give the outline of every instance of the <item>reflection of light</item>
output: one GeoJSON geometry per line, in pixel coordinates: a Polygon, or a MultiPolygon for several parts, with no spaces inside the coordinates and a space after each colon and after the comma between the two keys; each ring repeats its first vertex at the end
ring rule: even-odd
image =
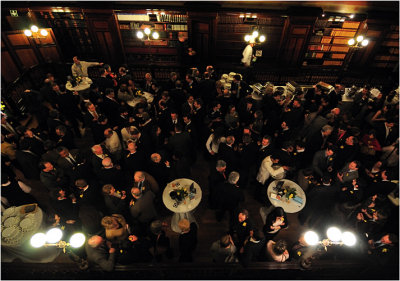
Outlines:
{"type": "Polygon", "coordinates": [[[80,247],[84,244],[85,240],[85,238],[84,234],[80,233],[75,233],[77,234],[72,235],[70,239],[70,245],[75,248],[79,248],[80,247]]]}
{"type": "Polygon", "coordinates": [[[37,26],[33,25],[31,27],[32,32],[36,33],[37,31],[38,33],[38,29],[39,30],[37,26]]]}
{"type": "Polygon", "coordinates": [[[144,31],[145,34],[148,35],[149,35],[151,31],[150,30],[149,28],[145,28],[144,31]]]}
{"type": "Polygon", "coordinates": [[[25,29],[24,34],[29,37],[32,36],[32,32],[30,30],[26,30],[25,29]]]}
{"type": "Polygon", "coordinates": [[[361,45],[365,47],[366,46],[369,44],[369,40],[366,39],[362,41],[361,45]]]}
{"type": "Polygon", "coordinates": [[[340,230],[336,227],[330,227],[327,231],[327,237],[332,241],[337,242],[341,240],[341,235],[342,235],[340,230]]]}
{"type": "Polygon", "coordinates": [[[342,234],[342,239],[343,243],[347,246],[354,246],[356,242],[356,238],[354,234],[350,232],[347,231],[342,234]]]}
{"type": "Polygon", "coordinates": [[[136,34],[139,39],[141,39],[145,36],[144,35],[142,31],[138,31],[137,34],[136,34]]]}
{"type": "Polygon", "coordinates": [[[350,15],[350,18],[353,19],[354,18],[354,14],[350,15]]]}
{"type": "Polygon", "coordinates": [[[260,43],[261,42],[264,42],[266,39],[267,38],[263,35],[262,34],[259,38],[260,43]]]}
{"type": "Polygon", "coordinates": [[[244,39],[245,39],[246,42],[250,41],[251,37],[250,35],[245,35],[244,39]]]}
{"type": "Polygon", "coordinates": [[[322,14],[322,17],[325,17],[325,14],[322,14]]]}
{"type": "Polygon", "coordinates": [[[363,41],[364,37],[361,35],[356,38],[357,42],[359,42],[363,41]]]}
{"type": "Polygon", "coordinates": [[[353,38],[349,40],[348,43],[350,45],[354,45],[355,41],[353,38]]]}
{"type": "Polygon", "coordinates": [[[46,234],[47,242],[50,243],[57,243],[61,239],[63,234],[61,230],[58,228],[51,228],[46,234]]]}
{"type": "Polygon", "coordinates": [[[304,239],[307,244],[313,246],[313,245],[317,245],[319,242],[319,238],[317,234],[313,231],[307,231],[304,235],[304,239]]]}
{"type": "Polygon", "coordinates": [[[48,34],[47,30],[43,29],[40,31],[40,34],[43,36],[47,36],[48,34]]]}
{"type": "Polygon", "coordinates": [[[254,39],[255,38],[258,37],[259,34],[257,30],[253,31],[252,35],[254,39]]]}
{"type": "Polygon", "coordinates": [[[244,15],[242,14],[238,16],[241,18],[244,18],[244,15]]]}
{"type": "Polygon", "coordinates": [[[154,39],[158,39],[159,38],[159,34],[157,32],[153,32],[152,36],[154,39]]]}
{"type": "Polygon", "coordinates": [[[37,233],[31,237],[30,243],[34,248],[38,248],[41,247],[45,244],[46,240],[46,235],[43,233],[37,233]]]}

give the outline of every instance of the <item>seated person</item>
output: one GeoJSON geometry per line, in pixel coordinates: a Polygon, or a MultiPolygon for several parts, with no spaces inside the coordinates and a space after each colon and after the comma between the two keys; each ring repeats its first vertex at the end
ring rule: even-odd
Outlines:
{"type": "Polygon", "coordinates": [[[282,240],[277,240],[279,241],[275,242],[271,240],[267,242],[266,247],[267,256],[268,260],[272,261],[281,262],[285,262],[288,258],[289,260],[289,253],[287,249],[287,245],[286,241],[282,240]]]}
{"type": "Polygon", "coordinates": [[[237,249],[233,241],[231,236],[229,234],[225,234],[218,240],[214,242],[213,243],[210,249],[211,254],[213,262],[218,263],[227,263],[238,262],[238,260],[236,256],[237,249]]]}

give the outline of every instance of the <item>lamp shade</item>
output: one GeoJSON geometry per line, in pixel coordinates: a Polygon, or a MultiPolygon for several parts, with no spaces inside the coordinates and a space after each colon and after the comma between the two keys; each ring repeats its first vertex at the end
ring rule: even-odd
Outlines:
{"type": "Polygon", "coordinates": [[[47,30],[43,29],[40,31],[40,34],[43,36],[47,36],[48,34],[47,30]]]}
{"type": "Polygon", "coordinates": [[[24,34],[29,37],[33,35],[32,34],[31,30],[26,30],[25,29],[24,34]]]}
{"type": "Polygon", "coordinates": [[[31,31],[36,33],[37,31],[38,33],[38,29],[39,30],[37,26],[33,25],[31,27],[31,31]]]}
{"type": "Polygon", "coordinates": [[[355,44],[355,40],[353,38],[348,41],[348,45],[354,45],[355,44]]]}
{"type": "Polygon", "coordinates": [[[72,235],[70,239],[70,245],[75,248],[78,248],[82,246],[85,242],[85,238],[84,234],[80,233],[76,233],[72,235]]]}
{"type": "Polygon", "coordinates": [[[304,235],[304,239],[307,244],[313,246],[313,245],[317,245],[319,242],[319,238],[317,234],[313,231],[307,231],[304,235]]]}
{"type": "Polygon", "coordinates": [[[361,45],[365,47],[366,46],[369,44],[369,40],[365,39],[361,42],[361,45]]]}
{"type": "Polygon", "coordinates": [[[37,248],[42,247],[46,242],[46,238],[47,238],[45,234],[43,233],[36,233],[31,237],[30,244],[33,246],[31,247],[37,248]]]}
{"type": "Polygon", "coordinates": [[[354,246],[356,243],[356,238],[354,234],[350,232],[347,231],[342,234],[342,238],[343,242],[346,246],[354,246]]]}
{"type": "Polygon", "coordinates": [[[144,35],[142,31],[138,31],[136,34],[136,36],[140,39],[141,39],[145,36],[144,35]]]}
{"type": "Polygon", "coordinates": [[[357,42],[359,42],[363,41],[364,37],[361,35],[356,38],[357,42]]]}
{"type": "Polygon", "coordinates": [[[150,30],[149,28],[145,28],[144,31],[145,34],[148,35],[152,32],[150,30]]]}
{"type": "Polygon", "coordinates": [[[327,231],[327,237],[332,241],[337,242],[341,240],[342,236],[341,230],[336,227],[330,227],[327,231]]]}
{"type": "Polygon", "coordinates": [[[152,35],[153,39],[158,39],[159,37],[159,33],[157,32],[153,32],[152,35]]]}
{"type": "Polygon", "coordinates": [[[259,38],[260,43],[261,42],[264,42],[266,39],[267,38],[263,35],[262,34],[259,38]]]}
{"type": "Polygon", "coordinates": [[[62,229],[56,228],[51,228],[46,234],[47,242],[50,243],[56,243],[61,240],[63,234],[61,230],[62,229]]]}
{"type": "Polygon", "coordinates": [[[259,33],[256,29],[255,32],[254,30],[252,34],[253,38],[257,38],[259,34],[259,33]]]}
{"type": "Polygon", "coordinates": [[[245,35],[244,39],[246,42],[250,41],[251,37],[251,36],[247,34],[248,35],[245,35]]]}

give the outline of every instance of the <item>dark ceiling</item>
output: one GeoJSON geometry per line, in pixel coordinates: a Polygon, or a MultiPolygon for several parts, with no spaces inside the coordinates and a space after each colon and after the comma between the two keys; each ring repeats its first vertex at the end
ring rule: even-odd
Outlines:
{"type": "Polygon", "coordinates": [[[291,7],[305,7],[322,8],[323,12],[340,13],[348,13],[365,14],[373,12],[380,13],[390,12],[398,15],[399,11],[399,1],[53,1],[49,2],[43,1],[1,1],[2,8],[19,7],[42,7],[54,6],[92,8],[109,8],[117,10],[121,9],[154,8],[166,8],[170,7],[179,8],[190,10],[191,7],[202,10],[217,11],[229,10],[248,11],[260,11],[264,10],[273,12],[284,11],[291,7]]]}

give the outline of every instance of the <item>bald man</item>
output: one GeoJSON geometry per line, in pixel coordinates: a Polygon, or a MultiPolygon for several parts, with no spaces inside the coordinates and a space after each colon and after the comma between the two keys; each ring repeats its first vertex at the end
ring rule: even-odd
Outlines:
{"type": "Polygon", "coordinates": [[[88,260],[100,266],[103,270],[108,271],[112,271],[114,270],[116,255],[116,249],[112,247],[111,242],[106,240],[99,235],[95,235],[90,237],[85,245],[85,248],[87,255],[88,260]]]}

